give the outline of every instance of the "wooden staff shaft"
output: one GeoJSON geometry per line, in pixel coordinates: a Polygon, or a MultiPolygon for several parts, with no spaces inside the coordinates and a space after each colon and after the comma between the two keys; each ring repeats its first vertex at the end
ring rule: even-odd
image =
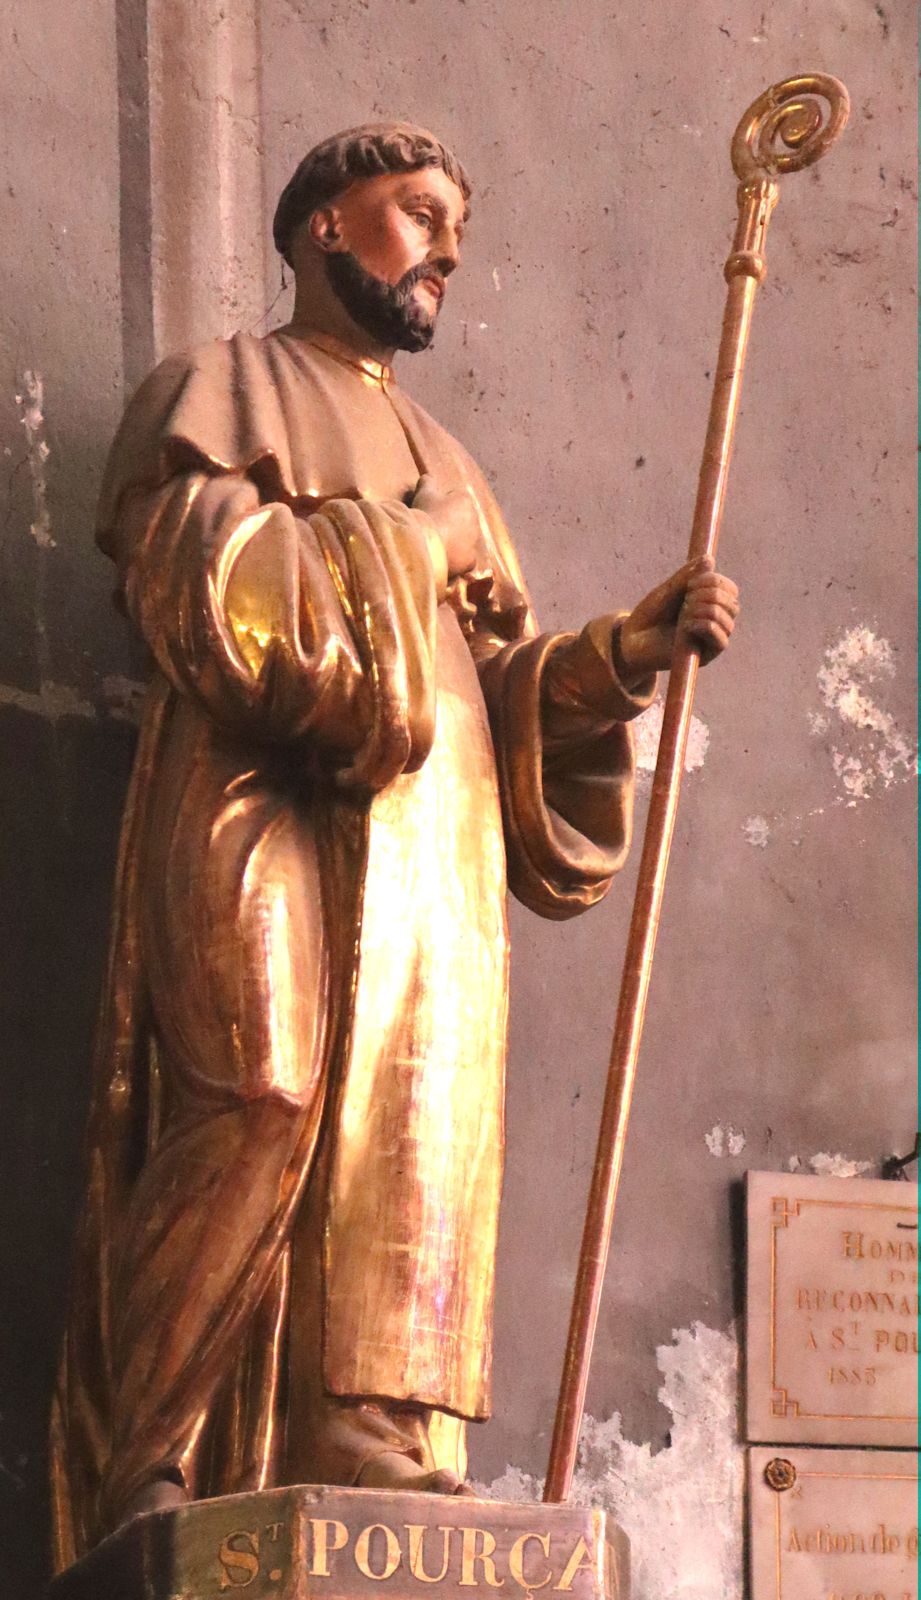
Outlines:
{"type": "MultiPolygon", "coordinates": [[[[589,1195],[544,1499],[555,1503],[567,1499],[571,1485],[624,1150],[670,849],[678,805],[699,660],[696,646],[683,638],[677,645],[670,676],[624,965],[594,1170],[589,1195]]],[[[758,282],[746,275],[730,282],[689,554],[689,558],[716,552],[750,322],[758,282]]]]}
{"type": "MultiPolygon", "coordinates": [[[[691,641],[679,637],[671,670],[623,972],[595,1163],[591,1183],[544,1495],[545,1502],[565,1501],[571,1486],[624,1150],[668,861],[677,811],[699,661],[698,649],[691,641]]],[[[788,80],[766,91],[740,121],[733,143],[733,164],[740,179],[738,223],[732,251],[725,267],[728,291],[688,554],[690,559],[716,554],[752,314],[758,286],[764,279],[764,240],[778,190],[771,173],[796,169],[818,159],[842,131],[849,110],[845,87],[828,75],[788,80]],[[829,103],[830,115],[825,127],[813,97],[821,94],[829,103]],[[791,153],[771,154],[772,142],[779,133],[791,153]]]]}

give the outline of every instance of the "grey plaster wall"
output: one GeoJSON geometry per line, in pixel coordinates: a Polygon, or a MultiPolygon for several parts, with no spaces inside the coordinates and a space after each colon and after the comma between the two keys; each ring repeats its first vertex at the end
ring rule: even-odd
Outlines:
{"type": "MultiPolygon", "coordinates": [[[[662,1448],[675,1418],[660,1404],[656,1349],[697,1322],[712,1330],[697,1390],[716,1369],[739,1304],[738,1180],[747,1167],[782,1167],[830,1151],[872,1164],[911,1141],[915,1125],[913,672],[914,654],[914,185],[911,8],[866,0],[697,1],[693,8],[587,0],[570,9],[544,0],[263,0],[255,42],[266,211],[303,150],[333,128],[391,112],[430,124],[457,147],[476,181],[474,220],[433,353],[403,360],[402,382],[470,447],[497,487],[545,625],[563,627],[634,600],[682,559],[689,525],[735,204],[727,141],[739,113],[766,83],[796,70],[832,70],[849,83],[855,108],[846,141],[822,166],[787,183],[770,233],[770,274],[756,317],[721,562],[741,583],[746,611],[730,656],[701,679],[695,749],[678,827],[589,1408],[598,1420],[620,1411],[624,1438],[662,1448]]],[[[79,1145],[119,805],[131,756],[130,687],[144,672],[108,602],[109,573],[90,545],[91,504],[124,393],[166,337],[155,316],[157,171],[150,154],[151,100],[147,45],[153,4],[0,0],[4,297],[0,312],[0,653],[3,1115],[0,1232],[4,1245],[0,1451],[5,1595],[34,1596],[43,1566],[45,1418],[79,1184],[79,1145]]],[[[543,1472],[632,887],[629,868],[607,904],[570,926],[545,925],[515,908],[507,1179],[500,1263],[494,1421],[471,1441],[475,1476],[543,1472]]],[[[214,40],[200,13],[184,37],[191,107],[235,98],[204,69],[214,40]]],[[[264,326],[282,318],[286,302],[275,263],[268,266],[264,326]]]]}

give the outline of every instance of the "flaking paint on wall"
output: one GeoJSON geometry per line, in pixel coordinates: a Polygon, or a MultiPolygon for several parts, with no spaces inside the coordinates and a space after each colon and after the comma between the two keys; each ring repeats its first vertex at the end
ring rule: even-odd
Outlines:
{"type": "Polygon", "coordinates": [[[803,1161],[796,1153],[788,1159],[787,1168],[790,1172],[798,1172],[809,1169],[817,1175],[844,1178],[853,1178],[862,1176],[873,1170],[875,1165],[872,1161],[852,1158],[842,1153],[818,1152],[803,1161]]]}
{"type": "Polygon", "coordinates": [[[823,709],[808,709],[806,716],[811,735],[825,742],[838,790],[825,805],[816,806],[801,814],[749,815],[741,825],[744,837],[752,847],[765,849],[773,836],[825,815],[829,806],[854,806],[918,775],[918,745],[903,732],[894,716],[879,703],[881,685],[896,678],[898,650],[866,623],[849,627],[825,652],[816,677],[823,709]]]}
{"type": "Polygon", "coordinates": [[[36,714],[54,722],[61,718],[71,716],[86,718],[95,716],[94,707],[79,695],[77,691],[68,685],[43,680],[39,692],[26,691],[7,684],[0,684],[0,706],[9,706],[36,714]]]}
{"type": "MultiPolygon", "coordinates": [[[[636,764],[640,786],[648,785],[649,776],[654,772],[664,713],[664,700],[660,695],[634,725],[636,764]]],[[[692,715],[685,759],[685,773],[691,773],[703,767],[710,741],[709,727],[699,718],[692,715]]]]}
{"type": "Polygon", "coordinates": [[[877,704],[875,685],[895,675],[895,658],[892,644],[863,623],[847,630],[826,652],[817,676],[821,698],[832,717],[812,713],[809,720],[814,732],[821,735],[833,728],[836,742],[830,746],[833,770],[850,805],[867,798],[880,787],[886,788],[917,771],[917,748],[900,730],[891,714],[877,704]]]}
{"type": "Polygon", "coordinates": [[[758,848],[766,848],[771,832],[771,827],[767,818],[760,814],[748,817],[742,825],[743,832],[749,844],[758,848]]]}
{"type": "MultiPolygon", "coordinates": [[[[698,1322],[673,1332],[671,1343],[657,1347],[656,1360],[662,1379],[657,1396],[672,1416],[668,1446],[659,1450],[625,1437],[619,1412],[604,1420],[585,1415],[571,1497],[575,1503],[607,1509],[631,1538],[632,1600],[732,1600],[744,1592],[743,1478],[745,1449],[741,1439],[738,1392],[739,1340],[734,1326],[723,1332],[698,1322]]],[[[544,1481],[511,1464],[496,1479],[473,1487],[488,1499],[538,1502],[544,1481]]],[[[787,1163],[788,1169],[854,1180],[872,1170],[874,1163],[840,1153],[818,1152],[804,1160],[794,1154],[787,1163]]],[[[743,1132],[718,1123],[704,1137],[711,1156],[739,1155],[747,1142],[743,1132]]]]}
{"type": "MultiPolygon", "coordinates": [[[[632,1600],[724,1600],[742,1593],[743,1554],[742,1513],[743,1450],[738,1438],[737,1411],[738,1343],[734,1328],[725,1332],[697,1323],[673,1333],[671,1344],[659,1346],[655,1355],[662,1378],[658,1397],[673,1415],[669,1446],[654,1453],[650,1445],[625,1439],[619,1413],[603,1421],[586,1415],[582,1431],[579,1463],[573,1483],[572,1500],[608,1509],[630,1536],[633,1568],[632,1600]]],[[[542,1481],[510,1465],[502,1475],[476,1490],[488,1497],[516,1501],[538,1500],[542,1481]]]]}
{"type": "Polygon", "coordinates": [[[740,1156],[745,1149],[747,1141],[744,1131],[736,1129],[731,1126],[718,1123],[704,1136],[704,1141],[711,1156],[716,1158],[740,1156]]]}

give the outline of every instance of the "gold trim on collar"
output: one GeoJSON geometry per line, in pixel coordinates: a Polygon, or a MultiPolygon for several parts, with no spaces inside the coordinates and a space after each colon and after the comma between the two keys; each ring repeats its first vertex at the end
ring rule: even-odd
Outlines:
{"type": "Polygon", "coordinates": [[[367,357],[361,357],[334,336],[305,330],[303,336],[304,342],[320,350],[334,359],[358,372],[366,380],[383,389],[393,380],[393,372],[391,367],[367,357]]]}

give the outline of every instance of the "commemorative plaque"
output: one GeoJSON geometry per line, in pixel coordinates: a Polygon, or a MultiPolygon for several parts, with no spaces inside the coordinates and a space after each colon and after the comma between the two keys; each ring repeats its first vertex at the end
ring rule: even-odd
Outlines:
{"type": "Polygon", "coordinates": [[[624,1533],[601,1512],[566,1505],[506,1504],[467,1497],[312,1486],[299,1486],[198,1502],[178,1510],[138,1516],[60,1576],[51,1586],[51,1600],[217,1600],[245,1590],[246,1600],[419,1600],[484,1600],[499,1589],[507,1600],[539,1591],[566,1600],[629,1600],[628,1547],[624,1533]]]}
{"type": "Polygon", "coordinates": [[[864,1450],[778,1449],[754,1447],[749,1454],[749,1493],[751,1600],[918,1600],[918,1473],[915,1453],[864,1450]]]}
{"type": "Polygon", "coordinates": [[[918,1185],[765,1173],[748,1174],[747,1437],[751,1441],[914,1447],[918,1437],[918,1185]]]}

